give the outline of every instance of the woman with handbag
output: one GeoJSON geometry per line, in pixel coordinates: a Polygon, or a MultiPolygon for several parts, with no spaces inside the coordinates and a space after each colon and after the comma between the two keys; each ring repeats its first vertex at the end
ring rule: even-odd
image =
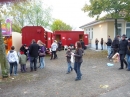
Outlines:
{"type": "Polygon", "coordinates": [[[46,54],[45,51],[46,53],[46,48],[44,43],[40,40],[37,41],[39,42],[37,42],[40,47],[39,52],[40,63],[40,67],[39,68],[43,69],[45,66],[45,62],[44,58],[46,54]]]}

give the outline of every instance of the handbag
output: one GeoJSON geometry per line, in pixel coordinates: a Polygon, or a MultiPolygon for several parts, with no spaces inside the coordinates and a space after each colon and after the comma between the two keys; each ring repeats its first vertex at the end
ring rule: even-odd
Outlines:
{"type": "Polygon", "coordinates": [[[44,51],[43,53],[41,52],[40,51],[39,56],[45,56],[46,55],[44,51]]]}
{"type": "Polygon", "coordinates": [[[71,63],[74,63],[74,57],[75,56],[71,55],[71,60],[70,58],[71,63]]]}

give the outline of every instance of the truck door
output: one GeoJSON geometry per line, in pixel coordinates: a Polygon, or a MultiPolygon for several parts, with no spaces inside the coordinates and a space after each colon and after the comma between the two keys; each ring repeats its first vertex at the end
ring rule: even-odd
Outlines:
{"type": "Polygon", "coordinates": [[[88,45],[88,34],[84,34],[84,40],[83,38],[85,45],[88,45]]]}

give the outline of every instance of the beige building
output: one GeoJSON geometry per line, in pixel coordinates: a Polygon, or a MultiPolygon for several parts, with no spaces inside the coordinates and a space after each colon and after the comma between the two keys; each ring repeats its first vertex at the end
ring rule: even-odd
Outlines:
{"type": "Polygon", "coordinates": [[[85,34],[89,34],[89,45],[91,48],[95,48],[95,39],[97,38],[99,41],[98,48],[101,49],[101,47],[100,42],[102,37],[104,41],[104,48],[105,50],[107,46],[106,46],[105,42],[107,42],[108,35],[109,36],[110,36],[112,40],[113,40],[116,35],[120,35],[125,34],[128,36],[126,37],[130,37],[130,23],[125,21],[124,19],[120,19],[116,20],[118,21],[118,33],[115,33],[114,19],[108,19],[104,20],[100,20],[92,22],[91,22],[80,27],[82,29],[83,29],[85,34]]]}

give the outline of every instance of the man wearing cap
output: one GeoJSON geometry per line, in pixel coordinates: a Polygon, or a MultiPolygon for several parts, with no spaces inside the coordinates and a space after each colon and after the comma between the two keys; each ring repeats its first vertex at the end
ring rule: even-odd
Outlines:
{"type": "Polygon", "coordinates": [[[121,65],[119,69],[120,70],[124,68],[123,62],[124,63],[126,64],[126,69],[127,67],[127,63],[125,59],[124,59],[126,54],[128,42],[125,38],[126,38],[126,35],[124,33],[122,36],[122,40],[120,42],[119,47],[120,61],[121,65]]]}

